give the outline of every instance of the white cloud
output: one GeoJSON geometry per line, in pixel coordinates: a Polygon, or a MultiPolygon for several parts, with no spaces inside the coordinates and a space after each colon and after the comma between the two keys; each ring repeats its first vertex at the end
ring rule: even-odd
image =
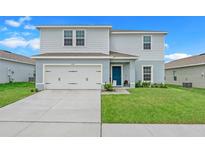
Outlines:
{"type": "Polygon", "coordinates": [[[179,59],[188,57],[192,56],[192,55],[184,53],[172,53],[174,54],[165,55],[165,60],[167,61],[171,61],[179,59]]]}
{"type": "Polygon", "coordinates": [[[32,34],[33,33],[27,32],[22,32],[21,34],[25,36],[28,36],[32,34]]]}
{"type": "Polygon", "coordinates": [[[22,24],[20,22],[12,20],[6,20],[5,23],[6,24],[13,27],[18,27],[22,24]]]}
{"type": "Polygon", "coordinates": [[[22,25],[25,21],[30,21],[31,19],[31,17],[27,16],[25,17],[18,18],[20,19],[18,21],[12,20],[6,20],[5,23],[6,24],[13,27],[18,27],[22,25]]]}
{"type": "Polygon", "coordinates": [[[7,31],[9,29],[6,27],[0,27],[0,31],[2,32],[3,31],[7,31]]]}
{"type": "Polygon", "coordinates": [[[28,40],[28,44],[32,49],[36,50],[40,48],[40,39],[39,38],[35,38],[33,39],[29,41],[28,40]]]}
{"type": "Polygon", "coordinates": [[[31,19],[31,17],[27,16],[23,17],[22,16],[19,20],[20,23],[22,23],[26,21],[30,21],[31,19]]]}
{"type": "Polygon", "coordinates": [[[20,47],[24,48],[28,47],[34,50],[39,49],[40,43],[39,38],[35,38],[30,40],[26,40],[25,38],[21,37],[10,37],[12,38],[8,38],[0,41],[0,45],[1,45],[11,48],[16,48],[20,47]]]}
{"type": "Polygon", "coordinates": [[[30,25],[26,25],[25,24],[24,29],[32,30],[36,29],[35,26],[28,24],[30,25]]]}

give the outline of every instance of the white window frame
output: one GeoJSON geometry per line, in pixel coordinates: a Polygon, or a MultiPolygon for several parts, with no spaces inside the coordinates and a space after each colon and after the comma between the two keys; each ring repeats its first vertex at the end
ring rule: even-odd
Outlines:
{"type": "MultiPolygon", "coordinates": [[[[75,46],[78,47],[85,47],[86,37],[86,31],[83,29],[76,29],[75,32],[75,46]],[[82,46],[83,45],[78,46],[77,43],[77,35],[76,31],[84,31],[84,45],[82,46]]],[[[81,39],[81,38],[80,37],[80,39],[81,39]]]]}
{"type": "Polygon", "coordinates": [[[145,82],[149,82],[153,83],[153,65],[142,65],[142,81],[145,82]],[[144,81],[144,67],[151,67],[151,81],[144,81]]]}
{"type": "Polygon", "coordinates": [[[152,49],[152,35],[142,35],[142,50],[147,51],[151,51],[152,49]],[[150,41],[151,45],[151,49],[144,49],[144,37],[146,36],[150,36],[151,38],[151,43],[150,41]]]}
{"type": "Polygon", "coordinates": [[[62,46],[66,48],[74,48],[72,47],[79,48],[86,47],[86,30],[84,29],[63,29],[62,34],[62,46]],[[77,46],[76,43],[76,30],[83,31],[84,31],[84,46],[77,46]],[[72,35],[73,33],[72,38],[72,46],[65,46],[64,43],[64,31],[72,31],[72,35]]]}
{"type": "Polygon", "coordinates": [[[74,43],[73,45],[74,41],[73,39],[74,35],[74,31],[70,29],[65,29],[67,30],[63,30],[63,46],[66,47],[73,47],[74,43]],[[65,41],[66,38],[64,36],[65,31],[72,31],[72,45],[65,45],[64,39],[65,41]]]}

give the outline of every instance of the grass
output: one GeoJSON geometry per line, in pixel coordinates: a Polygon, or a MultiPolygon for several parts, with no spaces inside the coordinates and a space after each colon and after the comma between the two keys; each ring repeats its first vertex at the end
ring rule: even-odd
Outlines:
{"type": "Polygon", "coordinates": [[[205,89],[193,88],[189,89],[178,86],[168,85],[168,88],[142,88],[130,89],[130,95],[102,95],[102,121],[105,123],[160,123],[164,124],[171,123],[179,124],[183,123],[190,124],[196,124],[196,123],[200,124],[205,123],[205,89]]]}
{"type": "Polygon", "coordinates": [[[31,89],[35,90],[34,83],[20,82],[16,83],[12,83],[0,84],[0,107],[2,107],[12,103],[16,101],[26,97],[35,93],[36,92],[31,92],[31,89]]]}

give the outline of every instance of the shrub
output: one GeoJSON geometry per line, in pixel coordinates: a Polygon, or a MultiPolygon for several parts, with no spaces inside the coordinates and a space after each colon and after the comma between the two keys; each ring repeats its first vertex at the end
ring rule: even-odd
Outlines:
{"type": "Polygon", "coordinates": [[[139,81],[135,83],[135,88],[137,88],[142,87],[142,83],[143,82],[139,81]]]}
{"type": "Polygon", "coordinates": [[[34,89],[31,89],[31,92],[34,92],[34,89]]]}
{"type": "Polygon", "coordinates": [[[142,82],[142,87],[146,88],[151,87],[151,83],[149,82],[142,82]]]}
{"type": "Polygon", "coordinates": [[[39,92],[39,91],[36,87],[35,92],[39,92]]]}
{"type": "Polygon", "coordinates": [[[160,88],[167,88],[167,85],[162,83],[160,84],[160,88]]]}
{"type": "Polygon", "coordinates": [[[113,91],[114,89],[112,84],[110,83],[105,83],[104,88],[105,90],[109,91],[113,91]]]}

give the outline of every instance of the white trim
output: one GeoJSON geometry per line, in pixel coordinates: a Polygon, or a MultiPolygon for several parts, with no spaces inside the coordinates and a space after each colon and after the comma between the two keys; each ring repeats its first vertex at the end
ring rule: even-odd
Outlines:
{"type": "Polygon", "coordinates": [[[126,32],[121,31],[117,32],[115,31],[111,31],[111,34],[167,34],[167,32],[149,32],[147,31],[148,32],[144,31],[146,32],[141,31],[143,32],[137,31],[128,31],[130,32],[126,31],[126,32]]]}
{"type": "Polygon", "coordinates": [[[112,74],[113,66],[120,66],[121,68],[121,85],[119,86],[123,86],[123,64],[111,64],[111,84],[113,81],[112,77],[113,78],[112,74]]]}
{"type": "Polygon", "coordinates": [[[87,41],[86,36],[86,30],[84,29],[75,29],[75,47],[81,48],[82,47],[86,47],[86,39],[87,41]],[[84,45],[82,46],[77,46],[76,44],[77,42],[76,31],[84,31],[84,45]]]}
{"type": "Polygon", "coordinates": [[[142,35],[142,50],[146,52],[147,50],[147,52],[152,51],[152,35],[142,35]],[[150,36],[151,38],[151,49],[144,49],[144,36],[150,36]]]}
{"type": "Polygon", "coordinates": [[[4,58],[0,57],[0,59],[4,60],[9,61],[20,63],[24,64],[31,65],[35,66],[35,62],[34,64],[29,63],[16,60],[4,58]]]}
{"type": "Polygon", "coordinates": [[[101,68],[101,84],[103,84],[103,69],[102,64],[57,64],[59,63],[55,64],[57,63],[54,63],[50,64],[43,64],[43,82],[41,83],[37,83],[39,84],[43,84],[44,86],[44,90],[45,88],[45,67],[48,66],[100,66],[101,68]]]}
{"type": "Polygon", "coordinates": [[[99,26],[95,25],[97,26],[93,25],[94,26],[90,25],[91,26],[87,25],[89,26],[83,25],[85,26],[81,25],[83,26],[77,25],[67,25],[63,26],[36,26],[37,29],[46,28],[112,28],[112,26],[99,26]]]}
{"type": "Polygon", "coordinates": [[[137,59],[137,57],[111,57],[111,59],[117,59],[121,60],[126,59],[124,60],[129,59],[137,59]]]}
{"type": "Polygon", "coordinates": [[[153,65],[142,65],[142,81],[144,82],[144,69],[143,68],[146,67],[151,67],[151,81],[149,82],[153,83],[153,65]]]}
{"type": "Polygon", "coordinates": [[[137,57],[121,57],[105,56],[34,56],[30,58],[37,59],[117,59],[121,60],[126,59],[124,60],[129,59],[137,59],[137,57]]]}
{"type": "Polygon", "coordinates": [[[86,36],[86,32],[87,34],[86,29],[63,29],[62,32],[63,33],[62,37],[63,39],[62,40],[62,44],[63,48],[85,48],[86,46],[86,39],[87,41],[86,36]],[[77,46],[76,43],[76,32],[77,30],[82,31],[84,31],[84,46],[77,46]],[[64,32],[66,31],[72,31],[72,46],[65,46],[64,43],[64,32]]]}
{"type": "Polygon", "coordinates": [[[53,57],[49,56],[45,56],[37,57],[39,56],[34,56],[30,58],[37,59],[108,59],[112,58],[109,56],[78,56],[80,57],[76,56],[51,56],[53,57]]]}
{"type": "Polygon", "coordinates": [[[63,37],[62,41],[63,39],[62,43],[63,47],[73,47],[74,45],[74,33],[73,29],[63,29],[63,37]],[[65,39],[64,35],[65,31],[72,31],[72,46],[67,46],[69,45],[65,46],[64,43],[64,39],[65,39]]]}

